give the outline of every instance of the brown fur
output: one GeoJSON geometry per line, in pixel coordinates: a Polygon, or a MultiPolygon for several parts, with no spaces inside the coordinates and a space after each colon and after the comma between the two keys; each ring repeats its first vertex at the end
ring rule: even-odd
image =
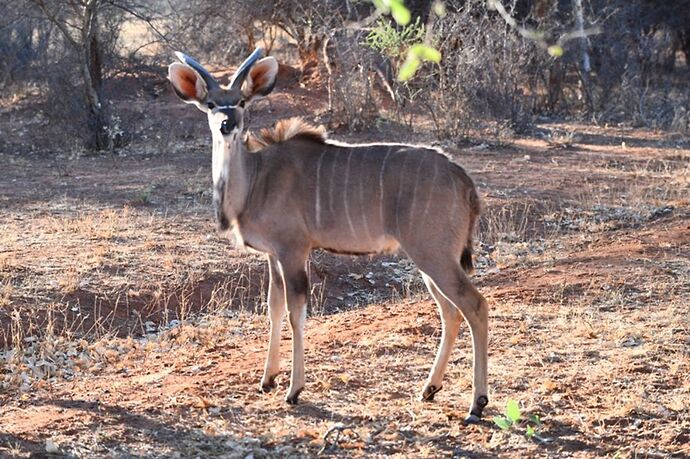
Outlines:
{"type": "Polygon", "coordinates": [[[249,151],[256,152],[261,150],[272,144],[277,144],[295,138],[302,138],[312,140],[320,143],[324,143],[326,139],[326,133],[324,125],[314,126],[308,123],[299,117],[294,117],[286,119],[279,120],[273,128],[264,128],[257,134],[248,132],[245,141],[245,145],[249,151]]]}
{"type": "MultiPolygon", "coordinates": [[[[472,404],[466,422],[478,422],[487,403],[488,304],[464,272],[472,269],[472,235],[481,207],[474,183],[461,167],[429,148],[395,144],[348,145],[326,142],[324,127],[313,127],[297,117],[280,121],[273,127],[242,139],[222,132],[222,115],[208,110],[213,142],[214,201],[221,229],[232,227],[240,246],[245,245],[267,254],[269,269],[268,313],[271,324],[267,357],[260,388],[265,392],[275,388],[275,376],[280,373],[280,335],[283,321],[288,314],[292,335],[292,369],[286,402],[294,405],[305,386],[304,349],[304,327],[309,288],[305,268],[310,251],[317,248],[350,253],[378,253],[400,248],[416,263],[427,287],[439,306],[443,327],[439,349],[422,394],[422,399],[430,401],[442,386],[444,376],[463,318],[471,329],[473,355],[472,404]]],[[[246,102],[268,94],[273,89],[278,68],[276,61],[270,57],[253,64],[242,97],[246,102]]],[[[238,95],[226,90],[204,95],[203,88],[191,87],[180,74],[180,65],[174,65],[170,67],[171,80],[180,96],[204,110],[208,103],[229,100],[238,95]]],[[[237,124],[242,125],[243,110],[238,110],[235,114],[237,124]]]]}

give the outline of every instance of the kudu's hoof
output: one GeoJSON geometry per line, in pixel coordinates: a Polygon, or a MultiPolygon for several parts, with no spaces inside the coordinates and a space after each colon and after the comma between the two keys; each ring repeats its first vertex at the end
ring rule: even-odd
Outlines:
{"type": "Polygon", "coordinates": [[[297,405],[299,396],[303,389],[301,388],[292,393],[290,393],[286,398],[286,402],[291,405],[297,405]]]}
{"type": "Polygon", "coordinates": [[[271,391],[277,387],[277,385],[275,381],[275,376],[271,376],[273,377],[266,378],[265,380],[262,380],[260,387],[260,391],[264,393],[267,393],[271,391]]]}
{"type": "Polygon", "coordinates": [[[429,385],[424,388],[422,395],[422,400],[428,402],[430,402],[434,400],[434,395],[442,389],[442,386],[429,385]]]}
{"type": "Polygon", "coordinates": [[[476,401],[469,415],[465,418],[464,423],[467,424],[475,424],[480,422],[484,408],[488,405],[488,396],[479,396],[476,401]]]}
{"type": "Polygon", "coordinates": [[[481,419],[480,416],[478,416],[474,414],[470,414],[465,418],[464,423],[467,424],[476,424],[480,423],[481,419]]]}

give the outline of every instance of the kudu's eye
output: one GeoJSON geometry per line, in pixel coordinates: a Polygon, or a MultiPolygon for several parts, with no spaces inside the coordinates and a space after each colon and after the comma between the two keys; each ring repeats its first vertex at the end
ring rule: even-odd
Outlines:
{"type": "Polygon", "coordinates": [[[221,122],[220,129],[221,134],[226,135],[230,134],[230,133],[233,129],[235,126],[235,122],[229,119],[226,119],[221,122]]]}
{"type": "Polygon", "coordinates": [[[212,102],[208,102],[207,105],[208,108],[212,110],[213,109],[215,108],[215,104],[212,102]]]}

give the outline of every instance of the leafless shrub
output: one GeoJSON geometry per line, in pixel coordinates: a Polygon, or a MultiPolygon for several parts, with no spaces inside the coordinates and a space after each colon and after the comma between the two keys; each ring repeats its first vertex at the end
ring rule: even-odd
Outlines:
{"type": "Polygon", "coordinates": [[[51,29],[46,23],[35,18],[35,12],[32,8],[27,11],[21,11],[12,7],[14,2],[0,1],[0,7],[4,13],[0,23],[0,88],[4,88],[10,85],[20,85],[33,78],[34,73],[41,64],[45,63],[46,55],[45,51],[50,41],[51,29]]]}
{"type": "Polygon", "coordinates": [[[166,18],[165,28],[170,31],[168,39],[185,52],[206,63],[220,63],[235,62],[239,56],[244,55],[263,38],[261,34],[266,20],[273,16],[273,3],[258,1],[252,2],[244,0],[223,1],[211,0],[200,2],[189,2],[182,0],[171,1],[171,14],[166,18]],[[215,33],[200,33],[200,31],[215,31],[215,33]]]}
{"type": "Polygon", "coordinates": [[[378,114],[374,84],[377,74],[385,64],[381,55],[364,45],[367,32],[343,28],[330,33],[324,44],[323,55],[327,76],[328,98],[328,108],[332,115],[332,124],[346,124],[349,129],[356,131],[372,125],[378,114]]]}
{"type": "Polygon", "coordinates": [[[443,59],[442,64],[432,70],[436,75],[436,87],[429,102],[428,107],[440,136],[456,137],[465,135],[469,129],[479,127],[486,120],[496,120],[506,124],[517,133],[525,130],[533,123],[537,78],[540,74],[540,55],[534,43],[518,36],[502,23],[491,17],[469,1],[464,7],[439,19],[435,25],[435,32],[443,59]]]}
{"type": "Polygon", "coordinates": [[[635,125],[657,128],[682,127],[682,108],[687,106],[689,96],[687,83],[688,73],[677,59],[679,53],[684,52],[687,61],[689,49],[684,40],[690,15],[680,2],[666,2],[662,5],[644,1],[595,2],[590,12],[590,22],[603,24],[602,34],[591,37],[594,69],[593,81],[595,94],[595,109],[605,120],[620,121],[629,120],[635,125]]]}
{"type": "MultiPolygon", "coordinates": [[[[168,13],[161,4],[158,10],[126,0],[119,2],[104,2],[93,0],[23,0],[3,9],[13,11],[6,26],[0,21],[0,33],[3,37],[0,47],[0,55],[7,58],[5,68],[0,69],[0,79],[34,84],[41,88],[41,99],[45,104],[45,113],[49,113],[50,125],[36,138],[49,140],[51,146],[71,147],[78,143],[98,150],[119,148],[131,140],[130,123],[125,115],[119,113],[111,101],[120,95],[112,93],[112,82],[125,72],[136,72],[142,57],[137,58],[137,50],[144,48],[147,44],[138,44],[133,48],[123,37],[127,32],[124,26],[137,21],[154,30],[153,19],[168,13]],[[1,74],[5,70],[10,77],[1,74]]],[[[166,38],[158,36],[158,41],[166,38]]]]}

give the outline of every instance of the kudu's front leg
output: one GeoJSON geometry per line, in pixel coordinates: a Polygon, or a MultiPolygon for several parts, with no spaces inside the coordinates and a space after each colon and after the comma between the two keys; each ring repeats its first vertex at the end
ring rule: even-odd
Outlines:
{"type": "Polygon", "coordinates": [[[268,310],[270,325],[270,333],[266,363],[260,387],[262,392],[268,392],[276,387],[275,378],[280,370],[279,358],[280,346],[280,337],[283,320],[285,316],[286,311],[285,288],[277,259],[269,254],[268,259],[269,271],[268,310]]]}
{"type": "Polygon", "coordinates": [[[297,404],[299,395],[303,389],[305,384],[304,355],[304,326],[306,319],[306,306],[309,285],[305,266],[307,253],[292,255],[288,257],[281,257],[280,263],[285,290],[292,336],[292,368],[290,384],[286,400],[290,404],[297,404]]]}

